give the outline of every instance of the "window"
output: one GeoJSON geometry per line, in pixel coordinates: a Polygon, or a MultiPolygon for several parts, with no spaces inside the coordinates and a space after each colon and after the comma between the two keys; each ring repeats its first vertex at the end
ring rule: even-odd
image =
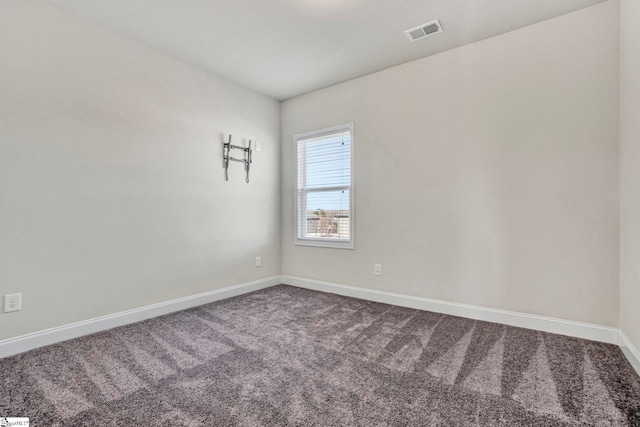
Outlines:
{"type": "Polygon", "coordinates": [[[354,198],[352,181],[353,163],[353,124],[348,124],[295,135],[296,153],[296,244],[303,245],[353,249],[354,241],[353,202],[354,198]]]}

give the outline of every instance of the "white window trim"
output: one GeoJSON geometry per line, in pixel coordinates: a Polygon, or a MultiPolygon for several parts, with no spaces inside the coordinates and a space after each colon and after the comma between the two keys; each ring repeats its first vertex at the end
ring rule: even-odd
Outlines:
{"type": "MultiPolygon", "coordinates": [[[[294,152],[294,214],[294,244],[301,246],[308,246],[328,248],[349,249],[354,250],[355,234],[355,145],[354,124],[353,122],[311,131],[295,134],[293,138],[294,152]],[[324,135],[347,130],[350,132],[350,175],[349,196],[350,212],[349,219],[350,241],[336,241],[332,239],[312,238],[298,238],[298,227],[301,220],[301,212],[305,212],[305,209],[298,211],[298,140],[313,137],[320,137],[324,135]]],[[[339,185],[336,189],[343,187],[339,185]]]]}

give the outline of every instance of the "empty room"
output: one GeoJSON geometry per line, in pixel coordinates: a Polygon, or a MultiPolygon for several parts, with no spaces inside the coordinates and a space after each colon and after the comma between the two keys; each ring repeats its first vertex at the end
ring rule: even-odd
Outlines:
{"type": "Polygon", "coordinates": [[[640,426],[640,26],[639,0],[381,0],[0,0],[0,426],[640,426]]]}

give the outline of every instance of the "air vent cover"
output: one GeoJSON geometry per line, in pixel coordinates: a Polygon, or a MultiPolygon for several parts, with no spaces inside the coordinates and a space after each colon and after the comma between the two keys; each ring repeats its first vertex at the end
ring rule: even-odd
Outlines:
{"type": "Polygon", "coordinates": [[[411,42],[416,41],[430,36],[439,33],[443,31],[442,27],[438,19],[435,20],[410,29],[405,31],[405,33],[411,42]]]}

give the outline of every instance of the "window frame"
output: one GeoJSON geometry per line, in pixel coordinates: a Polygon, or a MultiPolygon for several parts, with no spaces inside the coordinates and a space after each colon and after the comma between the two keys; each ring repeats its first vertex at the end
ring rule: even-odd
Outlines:
{"type": "MultiPolygon", "coordinates": [[[[329,127],[295,134],[293,138],[294,146],[294,239],[294,245],[328,248],[347,249],[354,249],[355,245],[355,190],[354,179],[355,163],[354,122],[329,127]],[[299,178],[301,171],[299,167],[299,145],[300,141],[313,138],[319,138],[337,133],[348,132],[350,136],[350,182],[348,186],[343,186],[328,185],[324,187],[319,187],[309,191],[299,187],[299,178]],[[302,221],[306,228],[306,197],[300,197],[304,193],[334,190],[343,190],[348,188],[349,194],[349,240],[312,237],[307,237],[305,232],[305,237],[298,236],[302,221]]],[[[306,160],[304,164],[306,167],[306,160]]]]}

